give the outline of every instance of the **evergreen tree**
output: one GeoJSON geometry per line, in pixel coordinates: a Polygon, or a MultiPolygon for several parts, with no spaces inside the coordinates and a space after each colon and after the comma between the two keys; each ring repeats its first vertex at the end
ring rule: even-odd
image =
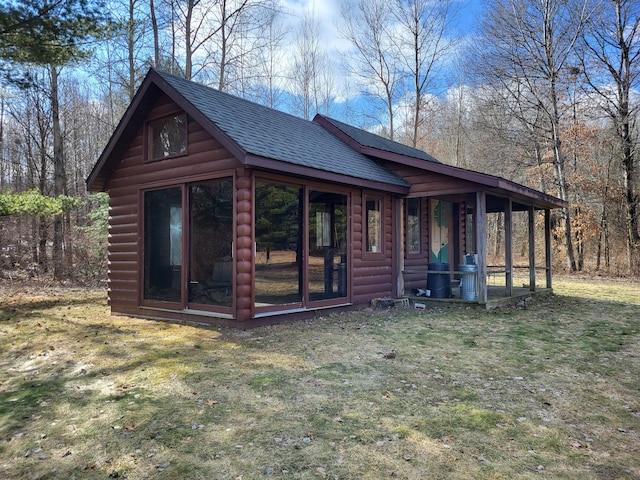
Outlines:
{"type": "MultiPolygon", "coordinates": [[[[64,193],[65,166],[60,116],[58,88],[58,77],[63,66],[79,61],[91,54],[91,44],[105,34],[108,29],[109,23],[103,13],[105,9],[102,0],[16,0],[9,2],[4,2],[0,8],[0,58],[3,62],[2,69],[6,79],[23,87],[29,86],[31,82],[27,67],[42,67],[48,69],[50,82],[48,88],[51,104],[52,117],[54,180],[53,195],[57,197],[64,193]]],[[[54,218],[53,256],[54,278],[61,279],[66,276],[63,247],[63,232],[62,215],[58,214],[54,218]]],[[[71,254],[69,241],[66,255],[70,260],[71,254]]]]}

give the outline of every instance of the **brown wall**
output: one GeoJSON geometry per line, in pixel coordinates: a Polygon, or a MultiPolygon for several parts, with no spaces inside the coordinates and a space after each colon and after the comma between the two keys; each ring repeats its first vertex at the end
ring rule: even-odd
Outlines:
{"type": "MultiPolygon", "coordinates": [[[[221,172],[227,172],[230,176],[239,165],[235,158],[195,122],[188,119],[188,155],[161,160],[144,162],[144,126],[140,127],[134,139],[125,152],[107,184],[107,190],[110,196],[110,218],[108,256],[109,266],[108,278],[109,302],[114,312],[136,314],[144,313],[138,307],[140,299],[140,280],[138,272],[142,269],[141,260],[142,229],[140,209],[140,193],[143,188],[157,188],[187,181],[203,180],[221,172]]],[[[178,112],[177,106],[166,97],[160,97],[148,118],[161,117],[178,112]]]]}
{"type": "MultiPolygon", "coordinates": [[[[239,161],[196,122],[188,119],[188,155],[156,161],[145,161],[144,141],[145,127],[141,127],[125,152],[108,182],[107,189],[110,195],[109,257],[109,301],[113,312],[153,317],[159,317],[212,323],[253,325],[259,323],[282,321],[277,316],[262,320],[253,319],[252,288],[253,256],[253,180],[251,172],[243,168],[239,161]],[[141,205],[141,192],[147,189],[160,188],[209,179],[220,175],[231,176],[235,179],[236,210],[235,215],[236,247],[234,320],[188,315],[181,312],[155,311],[140,307],[141,297],[142,246],[143,239],[141,205]]],[[[397,271],[397,240],[398,224],[396,204],[400,200],[387,194],[346,187],[345,193],[349,192],[351,201],[351,265],[349,294],[352,305],[369,305],[373,298],[394,296],[397,271]],[[363,214],[363,200],[367,194],[381,198],[383,211],[383,250],[377,253],[366,252],[364,247],[363,214]]],[[[147,119],[151,119],[177,113],[179,108],[166,97],[160,97],[147,119]]],[[[291,178],[296,182],[321,188],[322,183],[291,178]]],[[[425,205],[423,210],[425,217],[428,210],[425,205]]]]}
{"type": "Polygon", "coordinates": [[[353,261],[352,303],[359,305],[370,303],[371,299],[381,297],[387,297],[393,295],[395,280],[395,268],[392,261],[395,246],[394,237],[396,233],[393,222],[395,217],[392,206],[392,200],[390,196],[374,192],[355,192],[352,196],[352,219],[353,237],[352,241],[353,261]],[[363,198],[367,193],[383,199],[383,251],[379,253],[372,253],[366,252],[364,235],[363,198]]]}

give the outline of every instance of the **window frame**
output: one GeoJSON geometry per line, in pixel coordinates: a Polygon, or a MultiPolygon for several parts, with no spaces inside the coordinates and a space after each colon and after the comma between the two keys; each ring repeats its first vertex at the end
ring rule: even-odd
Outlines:
{"type": "Polygon", "coordinates": [[[363,196],[363,221],[364,239],[363,254],[369,256],[382,256],[384,253],[384,197],[378,195],[365,193],[363,196]],[[369,213],[370,210],[368,206],[369,202],[375,202],[377,208],[372,210],[378,212],[378,226],[377,231],[378,241],[379,245],[370,245],[371,231],[369,213]]]}
{"type": "Polygon", "coordinates": [[[406,199],[405,216],[405,250],[407,256],[420,256],[423,252],[423,216],[422,218],[423,210],[423,203],[421,197],[412,197],[406,199]],[[417,223],[418,246],[417,250],[412,250],[410,246],[411,245],[409,235],[409,219],[410,215],[409,202],[413,201],[417,202],[417,223]]]}
{"type": "MultiPolygon", "coordinates": [[[[232,306],[218,305],[212,305],[189,301],[189,295],[188,280],[191,250],[190,233],[190,207],[189,190],[191,186],[212,182],[230,180],[232,184],[232,192],[236,192],[236,180],[232,171],[222,171],[215,175],[207,175],[195,176],[189,181],[176,183],[170,182],[155,182],[138,189],[138,223],[142,240],[138,244],[138,257],[140,261],[140,268],[138,268],[138,305],[142,308],[154,309],[158,308],[178,313],[201,312],[208,312],[215,317],[226,318],[233,318],[236,307],[235,293],[233,295],[232,306]],[[146,193],[168,189],[177,188],[181,190],[182,220],[182,239],[181,248],[182,262],[180,276],[180,301],[169,301],[145,297],[145,226],[146,216],[144,206],[146,193]]],[[[233,236],[235,239],[236,206],[234,201],[233,206],[233,236]]],[[[231,247],[233,267],[235,273],[235,247],[233,241],[231,247]]],[[[234,272],[232,282],[234,290],[236,285],[234,272]]]]}

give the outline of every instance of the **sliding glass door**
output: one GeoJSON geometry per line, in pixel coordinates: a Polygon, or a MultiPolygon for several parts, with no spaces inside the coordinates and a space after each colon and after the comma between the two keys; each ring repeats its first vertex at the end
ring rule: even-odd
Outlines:
{"type": "Polygon", "coordinates": [[[233,200],[231,180],[222,180],[189,186],[189,268],[188,299],[189,303],[231,307],[233,299],[233,260],[232,255],[233,233],[233,200]]]}
{"type": "Polygon", "coordinates": [[[308,281],[309,301],[315,301],[346,297],[348,280],[347,269],[347,196],[342,194],[310,190],[308,197],[308,207],[309,215],[307,224],[309,233],[308,258],[308,281]]]}
{"type": "Polygon", "coordinates": [[[255,183],[255,230],[256,246],[255,269],[255,306],[266,311],[299,307],[312,302],[331,300],[347,296],[347,195],[308,189],[301,186],[286,185],[260,180],[255,183]]]}
{"type": "Polygon", "coordinates": [[[233,303],[233,260],[232,256],[233,234],[233,180],[221,179],[203,183],[180,186],[143,192],[144,214],[144,249],[143,297],[144,301],[178,303],[177,308],[184,308],[189,304],[197,308],[229,310],[233,303]],[[188,213],[185,219],[183,211],[188,213]]]}
{"type": "Polygon", "coordinates": [[[302,260],[303,256],[302,243],[302,187],[285,185],[263,181],[256,181],[255,190],[255,237],[256,241],[255,264],[255,306],[260,307],[301,304],[303,295],[302,282],[302,260]]]}
{"type": "Polygon", "coordinates": [[[180,187],[145,192],[144,197],[144,268],[143,295],[145,299],[169,302],[181,302],[182,248],[182,191],[180,187]]]}

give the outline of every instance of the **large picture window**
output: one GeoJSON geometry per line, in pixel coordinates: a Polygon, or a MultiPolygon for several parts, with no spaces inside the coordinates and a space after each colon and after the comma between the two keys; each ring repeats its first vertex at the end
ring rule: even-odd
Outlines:
{"type": "Polygon", "coordinates": [[[309,301],[347,297],[347,199],[346,195],[335,193],[310,190],[308,198],[309,205],[308,232],[309,230],[308,279],[309,301]]]}
{"type": "Polygon", "coordinates": [[[208,305],[231,306],[233,298],[233,260],[232,255],[233,233],[233,200],[231,180],[222,180],[189,186],[189,270],[188,299],[190,303],[208,305]]]}
{"type": "Polygon", "coordinates": [[[271,306],[298,303],[302,301],[302,230],[301,226],[302,216],[302,187],[282,185],[257,180],[255,188],[255,230],[256,246],[255,269],[255,306],[271,306]]]}
{"type": "Polygon", "coordinates": [[[180,282],[182,269],[182,191],[180,187],[144,192],[144,288],[143,294],[145,299],[173,302],[180,302],[181,298],[180,282]]]}

